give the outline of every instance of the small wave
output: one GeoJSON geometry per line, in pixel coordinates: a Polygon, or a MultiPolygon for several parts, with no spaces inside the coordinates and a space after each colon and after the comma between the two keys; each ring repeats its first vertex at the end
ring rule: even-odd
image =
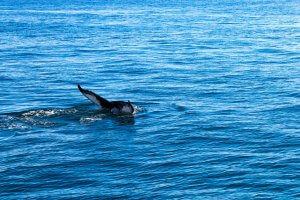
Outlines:
{"type": "Polygon", "coordinates": [[[1,117],[0,115],[0,140],[4,140],[14,136],[15,135],[15,131],[25,131],[29,129],[30,129],[29,126],[26,125],[20,121],[19,121],[15,118],[11,116],[3,115],[1,117]],[[7,131],[1,131],[2,130],[9,130],[7,131]]]}
{"type": "MultiPolygon", "coordinates": [[[[30,128],[26,126],[21,124],[16,123],[12,123],[10,124],[0,124],[0,129],[4,128],[2,129],[17,130],[24,130],[30,128]]],[[[1,138],[1,134],[0,136],[1,138]]]]}
{"type": "Polygon", "coordinates": [[[264,48],[262,49],[257,49],[256,51],[260,53],[275,54],[281,53],[285,52],[279,49],[273,48],[264,48]]]}
{"type": "Polygon", "coordinates": [[[13,130],[11,129],[23,130],[28,128],[28,127],[24,125],[19,122],[18,121],[17,119],[11,116],[6,115],[2,115],[1,117],[0,115],[0,129],[6,129],[13,130]]]}
{"type": "Polygon", "coordinates": [[[34,126],[46,126],[44,127],[48,126],[47,127],[56,125],[58,123],[48,121],[38,120],[33,119],[35,118],[27,117],[27,116],[23,118],[20,118],[21,121],[34,126]]]}
{"type": "Polygon", "coordinates": [[[98,115],[93,116],[89,116],[81,117],[80,119],[80,123],[90,123],[101,120],[106,116],[104,114],[100,114],[98,115]]]}
{"type": "Polygon", "coordinates": [[[271,112],[269,111],[278,112],[282,112],[297,113],[300,111],[300,105],[288,105],[290,106],[285,106],[273,107],[262,110],[262,112],[271,112]]]}
{"type": "Polygon", "coordinates": [[[34,110],[25,112],[20,115],[24,116],[27,117],[27,116],[32,117],[48,117],[61,115],[66,114],[72,114],[78,112],[78,110],[74,109],[50,109],[46,110],[42,109],[40,110],[34,110]]]}
{"type": "Polygon", "coordinates": [[[143,108],[138,106],[134,106],[134,113],[132,114],[140,113],[138,112],[143,112],[146,110],[143,108]]]}
{"type": "Polygon", "coordinates": [[[185,111],[186,109],[186,107],[177,103],[172,103],[171,106],[178,111],[185,111]]]}

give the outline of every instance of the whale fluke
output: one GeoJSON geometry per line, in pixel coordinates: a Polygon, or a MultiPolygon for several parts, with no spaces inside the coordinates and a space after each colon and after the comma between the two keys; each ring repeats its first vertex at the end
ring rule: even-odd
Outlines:
{"type": "Polygon", "coordinates": [[[111,106],[110,102],[103,98],[91,91],[83,89],[78,83],[78,88],[81,93],[90,100],[94,103],[98,105],[100,107],[105,109],[109,109],[111,106]]]}
{"type": "Polygon", "coordinates": [[[130,101],[126,102],[122,101],[109,101],[102,97],[98,95],[91,91],[83,89],[79,84],[77,85],[79,90],[83,95],[101,108],[103,109],[107,109],[114,114],[124,113],[128,113],[132,114],[134,111],[134,109],[130,101]]]}

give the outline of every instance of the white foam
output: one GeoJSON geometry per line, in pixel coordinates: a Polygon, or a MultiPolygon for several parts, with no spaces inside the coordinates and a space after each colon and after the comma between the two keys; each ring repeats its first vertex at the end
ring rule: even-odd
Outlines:
{"type": "Polygon", "coordinates": [[[93,116],[82,117],[80,118],[80,122],[83,123],[89,123],[102,120],[104,115],[102,114],[93,116]]]}

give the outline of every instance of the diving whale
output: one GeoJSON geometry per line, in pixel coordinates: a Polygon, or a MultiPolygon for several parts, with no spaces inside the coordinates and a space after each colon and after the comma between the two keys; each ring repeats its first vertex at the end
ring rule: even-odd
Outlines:
{"type": "Polygon", "coordinates": [[[134,108],[132,105],[130,101],[126,102],[122,101],[109,101],[102,97],[98,95],[91,91],[83,89],[79,84],[77,85],[79,90],[83,95],[101,108],[109,111],[114,114],[123,114],[121,113],[128,114],[133,114],[134,112],[134,108]]]}

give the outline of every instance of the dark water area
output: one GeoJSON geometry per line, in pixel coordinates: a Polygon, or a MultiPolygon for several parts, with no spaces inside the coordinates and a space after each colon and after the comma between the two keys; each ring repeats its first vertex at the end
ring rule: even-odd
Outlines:
{"type": "Polygon", "coordinates": [[[134,1],[17,1],[1,0],[0,8],[0,199],[247,199],[300,199],[300,117],[300,4],[297,0],[287,1],[148,1],[144,2],[134,1]],[[132,116],[116,116],[99,109],[77,90],[77,83],[110,100],[131,100],[137,112],[132,116]]]}

